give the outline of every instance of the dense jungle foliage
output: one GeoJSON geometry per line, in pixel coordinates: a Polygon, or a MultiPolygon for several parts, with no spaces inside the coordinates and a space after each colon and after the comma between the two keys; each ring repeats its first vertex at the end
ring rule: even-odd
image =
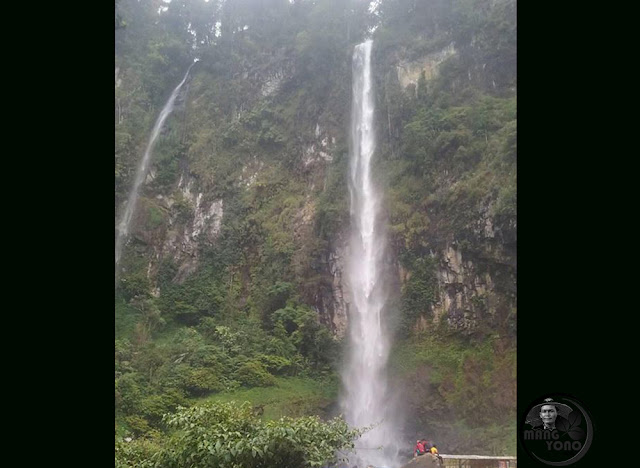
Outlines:
{"type": "Polygon", "coordinates": [[[358,437],[337,417],[338,375],[345,344],[321,306],[332,293],[330,257],[346,236],[349,224],[348,165],[348,131],[351,96],[351,56],[355,45],[372,36],[378,144],[375,171],[384,188],[391,263],[400,274],[387,308],[393,318],[394,344],[389,366],[393,381],[407,392],[407,452],[416,436],[432,438],[444,453],[515,454],[516,309],[515,256],[517,119],[516,110],[516,5],[514,0],[380,0],[375,10],[357,0],[116,0],[115,39],[115,211],[119,217],[156,117],[195,57],[199,59],[154,150],[151,174],[141,191],[131,234],[118,269],[115,293],[115,411],[116,467],[221,466],[238,467],[323,466],[358,437]],[[452,326],[454,317],[434,313],[443,301],[442,279],[438,275],[443,253],[451,244],[476,266],[478,275],[491,275],[493,288],[473,293],[471,326],[452,326]],[[223,214],[215,240],[197,238],[190,254],[166,254],[167,238],[193,223],[197,205],[222,200],[223,214]],[[456,51],[443,59],[433,77],[423,73],[409,86],[400,82],[397,66],[420,62],[450,46],[456,51]],[[327,136],[326,161],[305,159],[305,150],[327,136]],[[189,199],[182,184],[187,178],[203,199],[189,199]],[[488,219],[495,234],[490,240],[482,236],[488,219]]]}

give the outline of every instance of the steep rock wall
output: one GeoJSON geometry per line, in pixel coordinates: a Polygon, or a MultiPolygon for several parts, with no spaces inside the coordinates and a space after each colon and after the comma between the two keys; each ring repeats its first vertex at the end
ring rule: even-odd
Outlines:
{"type": "MultiPolygon", "coordinates": [[[[234,190],[225,194],[217,163],[212,162],[223,148],[213,143],[225,129],[233,129],[254,116],[274,107],[274,102],[282,101],[281,90],[286,89],[295,71],[291,63],[284,60],[268,66],[263,65],[252,67],[244,64],[234,72],[243,96],[230,96],[230,105],[223,107],[215,102],[208,81],[212,78],[195,75],[194,84],[184,93],[168,123],[174,126],[163,133],[180,130],[182,142],[189,139],[189,132],[202,126],[202,111],[213,106],[219,112],[211,117],[210,139],[188,143],[179,159],[180,177],[175,183],[159,187],[156,183],[160,171],[155,157],[143,186],[138,209],[133,223],[131,236],[135,254],[147,259],[146,275],[152,285],[156,284],[156,276],[162,262],[169,261],[176,265],[172,283],[182,283],[201,267],[201,251],[217,242],[226,212],[224,206],[235,201],[224,197],[253,197],[273,170],[274,161],[264,154],[241,147],[230,158],[242,161],[240,169],[232,173],[234,190]]],[[[296,247],[292,263],[304,264],[309,253],[304,247],[314,240],[317,198],[326,188],[328,171],[334,160],[340,128],[328,117],[336,113],[329,109],[316,120],[298,123],[308,129],[297,137],[293,144],[295,177],[303,184],[302,205],[290,216],[291,236],[296,247]]],[[[311,291],[302,295],[317,312],[319,321],[324,324],[337,336],[343,336],[346,329],[346,303],[342,279],[344,242],[337,239],[321,253],[319,262],[313,266],[314,274],[325,278],[311,291]]],[[[251,280],[249,271],[245,270],[241,275],[244,295],[239,302],[245,304],[251,280]]],[[[153,295],[162,294],[155,285],[153,295]]],[[[308,271],[299,271],[301,276],[309,275],[308,271]]],[[[116,69],[116,83],[120,70],[116,69]]]]}
{"type": "MultiPolygon", "coordinates": [[[[416,236],[434,262],[434,276],[437,284],[434,302],[415,321],[413,329],[424,330],[441,326],[466,334],[492,330],[515,331],[515,323],[517,262],[517,227],[515,215],[502,215],[496,207],[497,201],[495,189],[481,186],[491,180],[491,170],[481,164],[470,173],[460,174],[458,155],[467,150],[461,144],[457,152],[451,151],[447,157],[437,157],[429,162],[430,180],[429,185],[435,187],[430,197],[437,201],[416,207],[416,219],[423,220],[416,236]],[[466,183],[464,190],[459,189],[466,183]]],[[[468,62],[469,50],[474,48],[473,40],[471,45],[459,50],[451,43],[443,48],[412,61],[400,60],[392,66],[396,73],[398,82],[407,94],[415,95],[419,78],[424,72],[427,89],[436,85],[440,68],[446,64],[460,66],[460,75],[469,75],[468,82],[484,83],[492,79],[489,68],[468,62]]],[[[412,272],[397,262],[396,276],[400,280],[399,288],[404,291],[412,272]]],[[[426,144],[438,143],[438,132],[426,144]]],[[[382,93],[388,93],[389,82],[385,82],[382,93]]],[[[453,92],[462,85],[451,82],[453,92]]],[[[381,120],[392,119],[387,113],[381,120]]],[[[389,134],[393,124],[389,121],[389,134]]],[[[396,243],[405,241],[396,238],[396,243]]]]}
{"type": "Polygon", "coordinates": [[[433,79],[436,75],[438,71],[438,67],[448,58],[454,55],[456,51],[454,44],[450,42],[447,46],[440,50],[413,61],[400,61],[396,66],[397,77],[402,87],[404,88],[411,84],[416,85],[423,71],[427,80],[433,79]]]}

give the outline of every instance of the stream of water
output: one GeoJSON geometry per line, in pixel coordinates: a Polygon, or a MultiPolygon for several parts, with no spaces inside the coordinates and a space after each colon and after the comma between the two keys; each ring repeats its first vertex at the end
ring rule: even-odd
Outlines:
{"type": "Polygon", "coordinates": [[[380,195],[372,179],[371,165],[376,145],[374,127],[374,99],[371,70],[371,60],[372,40],[356,45],[353,56],[352,69],[353,74],[350,140],[350,198],[351,232],[347,270],[351,301],[349,311],[349,351],[346,365],[342,373],[344,392],[341,403],[345,418],[350,425],[360,427],[375,426],[357,441],[355,456],[350,457],[350,462],[360,465],[393,466],[397,464],[396,432],[394,425],[394,411],[388,393],[386,369],[390,343],[382,314],[387,295],[382,276],[385,241],[383,233],[379,227],[380,195]]]}
{"type": "Polygon", "coordinates": [[[129,233],[130,226],[139,195],[139,189],[146,177],[153,149],[160,134],[166,120],[173,110],[175,101],[179,94],[181,89],[187,80],[190,70],[197,61],[195,61],[189,67],[181,82],[176,86],[159,115],[154,125],[143,157],[137,169],[136,175],[127,202],[124,213],[117,227],[117,233],[115,249],[115,263],[117,268],[119,263],[123,247],[129,233]]]}

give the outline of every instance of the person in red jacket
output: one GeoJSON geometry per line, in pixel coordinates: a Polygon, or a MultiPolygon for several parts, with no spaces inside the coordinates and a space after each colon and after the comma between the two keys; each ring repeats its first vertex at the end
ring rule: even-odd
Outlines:
{"type": "Polygon", "coordinates": [[[417,440],[416,445],[414,449],[414,457],[416,457],[420,455],[422,455],[426,452],[425,449],[424,444],[421,440],[417,440]]]}

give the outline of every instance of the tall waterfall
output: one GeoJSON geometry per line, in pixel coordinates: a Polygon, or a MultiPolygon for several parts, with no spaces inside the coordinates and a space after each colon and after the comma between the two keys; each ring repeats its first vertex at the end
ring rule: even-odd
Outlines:
{"type": "Polygon", "coordinates": [[[138,197],[138,192],[140,187],[146,176],[151,155],[157,139],[167,118],[173,110],[175,101],[182,87],[186,81],[190,71],[197,61],[197,59],[188,69],[183,79],[173,91],[157,119],[153,128],[143,157],[136,173],[135,180],[129,195],[124,214],[117,228],[118,232],[116,240],[115,255],[116,268],[120,259],[124,242],[128,235],[131,222],[138,197]]]}
{"type": "Polygon", "coordinates": [[[341,404],[346,420],[350,425],[361,427],[374,425],[373,429],[363,435],[356,443],[356,455],[351,462],[381,466],[393,466],[396,462],[397,448],[392,405],[387,391],[386,366],[390,345],[382,313],[387,294],[381,277],[385,240],[379,225],[380,196],[372,180],[371,163],[375,148],[374,119],[374,104],[371,73],[371,58],[372,40],[355,46],[352,64],[352,100],[350,146],[350,179],[349,184],[350,198],[351,232],[347,270],[351,297],[349,316],[349,351],[346,365],[342,373],[344,392],[341,404]]]}

